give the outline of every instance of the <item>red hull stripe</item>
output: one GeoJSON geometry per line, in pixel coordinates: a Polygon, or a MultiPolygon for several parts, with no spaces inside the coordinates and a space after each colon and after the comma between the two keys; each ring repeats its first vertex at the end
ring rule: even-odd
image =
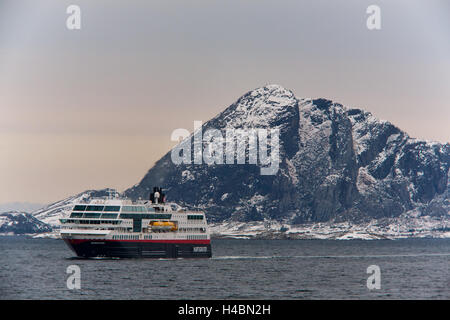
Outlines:
{"type": "Polygon", "coordinates": [[[138,243],[170,243],[191,244],[210,244],[210,240],[122,240],[100,239],[66,239],[69,243],[74,244],[79,244],[85,242],[92,242],[90,241],[99,242],[117,242],[138,243]]]}

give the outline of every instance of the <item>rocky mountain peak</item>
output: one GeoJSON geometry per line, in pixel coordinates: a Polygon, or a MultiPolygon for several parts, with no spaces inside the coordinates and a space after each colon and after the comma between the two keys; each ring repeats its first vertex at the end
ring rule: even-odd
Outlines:
{"type": "Polygon", "coordinates": [[[450,164],[449,146],[410,139],[407,134],[388,121],[381,121],[368,112],[358,109],[349,109],[338,103],[325,99],[298,99],[293,92],[278,85],[268,85],[248,92],[218,115],[203,125],[204,129],[211,128],[222,130],[229,128],[276,128],[280,130],[280,166],[276,175],[261,177],[257,165],[251,164],[232,165],[173,164],[170,159],[170,152],[154,165],[138,184],[125,191],[126,195],[133,198],[145,197],[154,185],[159,185],[166,189],[168,198],[187,206],[204,208],[212,221],[223,221],[229,219],[245,221],[269,219],[292,223],[360,220],[385,217],[395,217],[414,209],[427,214],[448,212],[448,202],[445,196],[448,192],[448,171],[450,164]]]}
{"type": "Polygon", "coordinates": [[[275,122],[283,118],[283,114],[297,111],[289,109],[295,109],[298,105],[298,100],[295,96],[292,91],[286,89],[278,85],[268,85],[248,92],[241,97],[233,104],[226,109],[211,121],[216,127],[225,128],[264,128],[277,126],[275,122]],[[220,120],[218,124],[217,120],[220,120]]]}

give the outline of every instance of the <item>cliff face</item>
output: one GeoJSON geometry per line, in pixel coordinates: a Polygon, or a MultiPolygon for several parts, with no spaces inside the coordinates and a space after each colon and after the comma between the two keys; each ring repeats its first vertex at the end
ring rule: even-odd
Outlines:
{"type": "MultiPolygon", "coordinates": [[[[448,217],[450,205],[448,196],[450,156],[450,145],[410,139],[407,134],[388,122],[379,120],[363,110],[346,108],[340,104],[324,99],[311,100],[298,98],[290,91],[276,85],[269,85],[247,93],[217,116],[203,125],[202,130],[219,129],[225,138],[226,129],[251,129],[262,128],[279,129],[279,170],[273,175],[261,175],[261,164],[248,164],[248,151],[246,164],[173,164],[170,151],[154,165],[137,185],[125,191],[125,195],[132,198],[147,198],[153,186],[163,186],[169,199],[189,207],[200,207],[206,211],[210,220],[217,222],[226,220],[257,221],[266,218],[292,224],[311,222],[336,221],[360,221],[375,218],[396,217],[405,212],[413,210],[421,214],[448,217]]],[[[193,135],[183,141],[188,144],[194,152],[193,135]]]]}

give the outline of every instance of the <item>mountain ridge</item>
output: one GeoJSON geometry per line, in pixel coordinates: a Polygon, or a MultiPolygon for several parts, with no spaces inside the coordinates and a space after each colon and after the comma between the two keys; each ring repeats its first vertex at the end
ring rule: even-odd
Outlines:
{"type": "MultiPolygon", "coordinates": [[[[293,92],[278,85],[269,85],[248,92],[215,117],[203,124],[203,130],[215,128],[223,131],[227,128],[280,128],[281,161],[279,173],[273,177],[262,177],[257,174],[256,165],[240,165],[231,170],[225,165],[208,166],[187,164],[175,165],[170,162],[170,151],[155,164],[138,184],[126,190],[124,194],[132,198],[146,197],[152,185],[161,185],[166,187],[169,198],[188,206],[196,206],[205,209],[214,222],[230,219],[249,221],[271,219],[292,223],[357,220],[391,216],[395,217],[407,211],[419,208],[429,213],[434,210],[427,207],[427,203],[448,190],[449,144],[411,139],[409,135],[388,121],[378,120],[369,112],[353,108],[346,108],[341,104],[325,99],[298,99],[293,92]],[[222,183],[223,178],[233,185],[243,181],[256,181],[257,187],[247,183],[248,192],[236,185],[237,192],[242,198],[233,197],[233,188],[222,183]],[[228,200],[228,204],[220,203],[223,196],[228,200]],[[189,196],[183,194],[183,190],[190,190],[189,196]],[[276,196],[270,195],[271,189],[276,196]]],[[[435,208],[442,204],[440,212],[448,212],[447,196],[435,208]]]]}
{"type": "Polygon", "coordinates": [[[29,213],[17,211],[9,211],[0,213],[0,235],[9,234],[14,234],[16,235],[31,234],[49,232],[52,230],[51,226],[41,221],[29,213]]]}

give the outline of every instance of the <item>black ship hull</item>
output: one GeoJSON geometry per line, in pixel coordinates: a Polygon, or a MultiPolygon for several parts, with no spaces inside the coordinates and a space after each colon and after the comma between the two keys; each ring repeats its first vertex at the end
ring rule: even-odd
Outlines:
{"type": "Polygon", "coordinates": [[[71,239],[64,239],[67,245],[75,252],[77,256],[86,258],[95,257],[128,258],[210,258],[212,255],[210,241],[206,240],[177,241],[177,240],[162,241],[144,240],[99,240],[71,239]]]}

